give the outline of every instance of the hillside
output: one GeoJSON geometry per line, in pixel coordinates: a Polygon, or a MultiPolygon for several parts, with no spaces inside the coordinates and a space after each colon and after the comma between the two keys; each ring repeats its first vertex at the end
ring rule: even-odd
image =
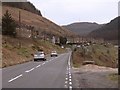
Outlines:
{"type": "Polygon", "coordinates": [[[119,30],[118,26],[120,26],[120,23],[118,22],[120,19],[120,17],[118,17],[112,20],[111,21],[100,28],[96,30],[91,32],[89,35],[90,36],[96,38],[104,38],[106,40],[118,40],[118,30],[119,30]]]}
{"type": "Polygon", "coordinates": [[[43,15],[41,13],[40,10],[36,9],[36,8],[32,3],[28,2],[18,2],[20,3],[16,2],[3,2],[2,5],[7,6],[15,7],[21,9],[26,10],[35,14],[37,14],[41,16],[43,15]]]}
{"type": "Polygon", "coordinates": [[[70,30],[71,31],[72,31],[79,34],[80,35],[86,35],[92,31],[97,29],[101,27],[102,26],[96,23],[82,22],[78,22],[80,23],[75,23],[68,25],[62,27],[64,27],[70,30]]]}
{"type": "Polygon", "coordinates": [[[110,44],[103,45],[97,44],[93,45],[91,45],[87,47],[86,46],[87,50],[85,52],[82,47],[78,48],[76,48],[73,52],[73,66],[75,67],[79,67],[84,65],[83,61],[84,62],[85,61],[94,61],[95,63],[95,65],[109,67],[115,68],[117,67],[118,53],[118,48],[114,47],[114,45],[110,44]]]}
{"type": "MultiPolygon", "coordinates": [[[[50,54],[51,51],[55,50],[59,53],[62,53],[66,51],[59,46],[52,43],[48,40],[47,39],[50,39],[50,37],[47,37],[45,41],[43,38],[33,39],[34,38],[25,37],[24,33],[25,34],[29,35],[32,33],[29,33],[29,27],[32,26],[34,27],[34,30],[36,30],[40,33],[45,32],[47,36],[48,35],[57,36],[55,37],[64,36],[75,35],[75,34],[68,30],[61,27],[57,25],[51,21],[47,19],[46,18],[32,12],[27,11],[29,10],[24,10],[19,8],[3,5],[2,10],[2,14],[3,16],[6,12],[7,9],[9,13],[10,13],[13,19],[18,23],[19,21],[19,15],[20,13],[21,21],[21,29],[16,28],[19,30],[21,30],[22,34],[21,32],[20,35],[22,36],[14,38],[7,36],[3,35],[2,38],[2,55],[3,53],[2,60],[2,66],[0,66],[1,67],[7,67],[12,65],[19,64],[33,60],[33,55],[38,49],[42,49],[47,55],[50,54]]],[[[42,34],[38,35],[41,36],[41,35],[42,34]]],[[[19,33],[17,34],[19,35],[19,33]]]]}
{"type": "MultiPolygon", "coordinates": [[[[7,67],[10,66],[23,63],[28,62],[33,60],[33,53],[34,55],[35,51],[36,53],[38,48],[42,49],[45,53],[45,54],[49,55],[52,50],[56,50],[59,53],[63,53],[64,51],[64,49],[62,49],[58,46],[54,44],[47,41],[39,40],[33,40],[29,38],[22,38],[24,37],[19,38],[15,38],[4,36],[2,36],[2,66],[1,65],[0,63],[0,67],[7,67]],[[18,42],[22,43],[21,44],[21,46],[20,48],[18,42]]],[[[1,59],[0,62],[1,64],[1,59]]],[[[1,34],[0,36],[1,38],[1,34]]]]}
{"type": "Polygon", "coordinates": [[[30,26],[34,26],[35,30],[38,30],[39,32],[43,32],[43,31],[49,34],[50,34],[54,35],[59,36],[74,35],[75,34],[70,31],[66,29],[64,29],[64,28],[57,25],[51,21],[41,16],[30,12],[22,9],[17,8],[4,5],[3,5],[2,9],[3,15],[6,11],[7,9],[12,16],[12,19],[13,17],[15,21],[18,22],[19,20],[19,10],[21,13],[21,24],[24,25],[30,26]]]}

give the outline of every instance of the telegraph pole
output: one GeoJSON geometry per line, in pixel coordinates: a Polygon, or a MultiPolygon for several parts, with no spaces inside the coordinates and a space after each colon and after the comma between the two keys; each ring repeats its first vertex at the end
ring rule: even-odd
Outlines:
{"type": "MultiPolygon", "coordinates": [[[[21,12],[19,10],[19,32],[17,33],[19,33],[18,37],[20,38],[21,34],[21,12]]],[[[19,40],[18,45],[20,49],[21,47],[21,42],[19,40]]]]}
{"type": "Polygon", "coordinates": [[[19,11],[19,38],[21,35],[21,11],[19,11]]]}

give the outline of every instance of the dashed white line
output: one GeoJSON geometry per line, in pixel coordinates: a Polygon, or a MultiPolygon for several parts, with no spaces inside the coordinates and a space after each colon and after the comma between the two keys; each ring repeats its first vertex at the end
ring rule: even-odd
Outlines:
{"type": "MultiPolygon", "coordinates": [[[[23,76],[23,74],[21,74],[17,76],[16,77],[9,80],[8,82],[11,82],[23,76]]],[[[34,70],[36,68],[40,67],[42,65],[40,65],[36,66],[36,67],[29,70],[24,71],[26,72],[30,72],[34,70]]],[[[55,59],[52,59],[43,63],[41,64],[43,65],[48,62],[53,60],[55,59]]],[[[68,80],[68,78],[65,79],[68,80]]],[[[55,58],[56,59],[59,57],[55,58]]],[[[67,83],[66,81],[65,83],[67,83]]],[[[67,88],[67,85],[66,86],[67,88]]]]}
{"type": "Polygon", "coordinates": [[[69,81],[72,81],[70,78],[69,81]]]}
{"type": "Polygon", "coordinates": [[[69,76],[70,79],[73,77],[69,76]]]}
{"type": "Polygon", "coordinates": [[[69,83],[67,82],[69,81],[65,81],[65,84],[69,83]]]}
{"type": "Polygon", "coordinates": [[[17,77],[13,78],[7,82],[11,82],[23,76],[22,74],[18,75],[17,77]]]}
{"type": "Polygon", "coordinates": [[[65,79],[68,80],[68,78],[65,79]]]}
{"type": "Polygon", "coordinates": [[[72,82],[69,82],[70,85],[72,85],[72,82]]]}
{"type": "Polygon", "coordinates": [[[34,70],[36,68],[33,68],[31,69],[24,72],[30,72],[34,70]]]}
{"type": "Polygon", "coordinates": [[[65,85],[65,88],[67,88],[67,85],[65,85]]]}
{"type": "Polygon", "coordinates": [[[44,63],[46,62],[42,63],[42,65],[46,64],[44,63]]]}
{"type": "Polygon", "coordinates": [[[38,66],[35,67],[37,68],[41,66],[42,65],[38,65],[38,66]]]}
{"type": "Polygon", "coordinates": [[[72,86],[69,86],[69,89],[72,90],[72,86]]]}

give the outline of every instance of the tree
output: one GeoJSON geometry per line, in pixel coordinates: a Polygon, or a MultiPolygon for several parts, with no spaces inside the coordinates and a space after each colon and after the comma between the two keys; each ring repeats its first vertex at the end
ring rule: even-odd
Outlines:
{"type": "Polygon", "coordinates": [[[16,29],[17,25],[13,19],[12,19],[11,15],[8,11],[8,9],[2,18],[2,33],[3,35],[7,35],[15,37],[16,35],[16,29]]]}
{"type": "Polygon", "coordinates": [[[65,45],[67,41],[67,38],[65,37],[60,37],[60,44],[65,45]]]}

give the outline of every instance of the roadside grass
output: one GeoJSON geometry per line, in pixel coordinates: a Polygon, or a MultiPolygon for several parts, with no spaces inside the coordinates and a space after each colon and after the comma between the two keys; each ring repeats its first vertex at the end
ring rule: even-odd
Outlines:
{"type": "Polygon", "coordinates": [[[113,45],[107,45],[103,46],[105,45],[95,44],[97,45],[93,45],[87,46],[87,49],[85,49],[85,54],[82,48],[76,48],[76,51],[73,51],[73,64],[75,67],[78,66],[82,65],[82,63],[84,60],[84,59],[88,61],[95,61],[95,64],[101,66],[111,67],[116,68],[117,66],[118,51],[116,47],[115,49],[113,45]]]}
{"type": "Polygon", "coordinates": [[[73,67],[78,68],[83,64],[81,63],[85,60],[84,59],[81,55],[81,52],[78,50],[77,50],[73,52],[72,55],[72,61],[73,67]]]}
{"type": "Polygon", "coordinates": [[[55,50],[59,53],[64,53],[66,51],[59,46],[49,42],[50,41],[39,40],[38,44],[40,45],[40,48],[44,50],[44,52],[45,50],[47,54],[51,53],[51,51],[55,50]],[[44,47],[43,48],[43,46],[44,46],[44,47]]]}
{"type": "MultiPolygon", "coordinates": [[[[39,49],[43,49],[43,51],[47,54],[48,54],[53,50],[59,51],[57,52],[60,53],[65,52],[65,50],[60,48],[60,47],[47,41],[39,40],[34,41],[29,39],[23,38],[19,39],[15,38],[13,38],[10,37],[6,39],[6,43],[3,43],[2,46],[2,55],[3,53],[2,60],[2,67],[6,67],[14,65],[19,64],[33,60],[33,54],[39,49]],[[18,39],[21,43],[21,47],[18,46],[18,39]]],[[[3,37],[3,42],[5,42],[5,38],[7,37],[3,37]]]]}
{"type": "Polygon", "coordinates": [[[29,50],[27,49],[29,48],[25,48],[23,47],[19,49],[18,50],[17,54],[27,58],[31,57],[29,56],[31,55],[29,50]]]}
{"type": "Polygon", "coordinates": [[[117,82],[118,81],[118,77],[119,77],[117,73],[113,73],[115,74],[110,74],[108,75],[108,79],[113,80],[111,81],[116,81],[117,82]]]}

